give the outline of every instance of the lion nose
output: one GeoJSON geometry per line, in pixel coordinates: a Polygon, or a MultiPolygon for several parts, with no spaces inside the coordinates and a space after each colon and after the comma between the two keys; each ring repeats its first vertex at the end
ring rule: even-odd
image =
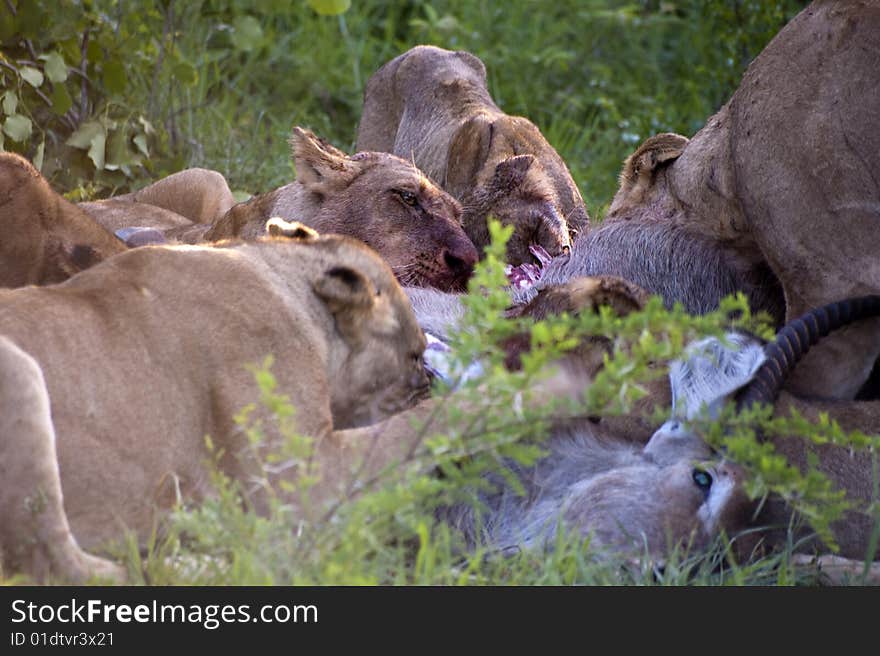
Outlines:
{"type": "Polygon", "coordinates": [[[469,241],[467,242],[461,242],[443,250],[441,254],[442,263],[453,273],[456,278],[468,278],[472,273],[475,265],[478,260],[478,254],[474,245],[469,241]]]}
{"type": "Polygon", "coordinates": [[[535,234],[535,243],[541,246],[552,256],[556,256],[569,253],[571,244],[566,221],[556,207],[548,206],[540,217],[535,234]]]}

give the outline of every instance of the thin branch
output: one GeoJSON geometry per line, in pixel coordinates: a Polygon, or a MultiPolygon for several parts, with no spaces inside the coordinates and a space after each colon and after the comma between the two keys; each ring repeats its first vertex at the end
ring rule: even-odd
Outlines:
{"type": "Polygon", "coordinates": [[[84,29],[81,45],[81,60],[80,64],[81,80],[81,91],[79,121],[83,120],[88,115],[87,74],[86,76],[88,62],[87,57],[87,50],[89,39],[89,29],[84,29]]]}
{"type": "Polygon", "coordinates": [[[48,97],[38,88],[34,88],[34,92],[50,107],[53,107],[54,105],[53,101],[48,97]]]}
{"type": "Polygon", "coordinates": [[[92,83],[90,77],[84,72],[77,68],[72,67],[68,67],[68,71],[79,76],[90,84],[92,83]]]}
{"type": "Polygon", "coordinates": [[[36,60],[38,57],[36,52],[30,39],[25,39],[24,42],[33,59],[36,60]]]}

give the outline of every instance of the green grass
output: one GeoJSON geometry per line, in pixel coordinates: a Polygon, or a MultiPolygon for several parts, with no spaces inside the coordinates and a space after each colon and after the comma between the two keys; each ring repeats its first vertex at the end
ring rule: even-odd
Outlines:
{"type": "MultiPolygon", "coordinates": [[[[103,175],[93,192],[123,191],[189,165],[218,169],[236,190],[264,191],[289,181],[293,173],[285,140],[292,125],[305,125],[344,150],[353,150],[364,86],[371,73],[394,56],[419,43],[472,51],[486,63],[492,95],[503,110],[531,118],[566,160],[593,216],[602,214],[614,192],[621,162],[645,138],[663,130],[692,135],[733,91],[746,64],[804,2],[781,0],[770,2],[687,0],[675,2],[609,0],[513,1],[357,1],[343,16],[320,16],[303,0],[206,0],[173,4],[165,11],[148,2],[142,12],[114,0],[92,2],[87,13],[74,1],[33,0],[53,29],[41,35],[45,52],[59,47],[72,65],[83,27],[91,26],[96,52],[89,68],[94,110],[128,121],[143,113],[158,130],[149,157],[127,177],[103,175]],[[113,85],[101,84],[109,60],[124,61],[125,77],[113,85]],[[107,108],[100,102],[108,98],[116,103],[107,108]]],[[[73,149],[60,145],[70,131],[60,126],[47,139],[47,171],[63,192],[96,181],[86,165],[70,173],[73,149]]],[[[28,55],[13,36],[4,48],[10,57],[28,55]]],[[[37,141],[6,145],[33,154],[37,141]]],[[[52,123],[35,112],[37,126],[52,123]]]]}

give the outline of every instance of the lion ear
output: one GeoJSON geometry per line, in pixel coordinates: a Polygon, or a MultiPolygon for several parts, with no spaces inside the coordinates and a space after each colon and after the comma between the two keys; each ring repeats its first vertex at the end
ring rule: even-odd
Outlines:
{"type": "Polygon", "coordinates": [[[360,272],[346,266],[338,266],[329,269],[317,280],[313,283],[313,289],[316,295],[323,300],[334,319],[338,330],[346,341],[353,345],[358,344],[368,322],[369,314],[375,303],[376,292],[372,283],[360,272]]]}
{"type": "Polygon", "coordinates": [[[453,196],[460,199],[466,190],[472,188],[476,177],[488,158],[494,131],[493,124],[489,118],[483,115],[476,115],[460,127],[453,137],[448,150],[445,181],[442,187],[453,196]]]}
{"type": "Polygon", "coordinates": [[[536,162],[536,158],[530,154],[525,154],[508,158],[500,162],[496,167],[490,187],[493,194],[507,195],[512,191],[520,187],[525,179],[529,169],[536,162]]]}
{"type": "Polygon", "coordinates": [[[305,241],[313,241],[319,238],[318,232],[311,228],[297,221],[289,222],[279,217],[272,217],[266,223],[266,231],[270,236],[277,237],[285,237],[291,239],[305,241]]]}
{"type": "Polygon", "coordinates": [[[644,141],[635,152],[630,155],[625,161],[619,177],[620,187],[612,205],[629,205],[641,202],[646,192],[653,183],[657,171],[662,164],[670,162],[680,156],[690,139],[676,133],[663,133],[651,137],[644,141]]]}
{"type": "Polygon", "coordinates": [[[309,190],[322,196],[348,186],[361,170],[362,164],[347,155],[313,133],[300,127],[294,127],[290,139],[292,154],[297,173],[297,179],[309,190]]]}

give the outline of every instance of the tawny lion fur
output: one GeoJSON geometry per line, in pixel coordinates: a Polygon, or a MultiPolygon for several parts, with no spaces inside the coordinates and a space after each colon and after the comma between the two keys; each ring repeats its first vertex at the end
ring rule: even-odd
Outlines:
{"type": "Polygon", "coordinates": [[[297,430],[316,439],[315,454],[323,476],[312,496],[318,500],[343,495],[352,473],[366,462],[365,478],[409,448],[410,425],[405,414],[374,430],[362,428],[415,403],[428,389],[421,360],[425,342],[407,301],[386,264],[370,249],[347,237],[292,240],[277,238],[219,248],[199,246],[154,246],[130,250],[59,285],[0,292],[0,516],[0,549],[8,566],[37,576],[81,581],[91,575],[121,576],[117,566],[84,553],[133,531],[140,541],[146,540],[158,517],[178,500],[197,500],[210,492],[205,435],[210,435],[221,457],[220,469],[248,486],[254,472],[245,438],[233,416],[259,397],[248,365],[261,363],[269,353],[276,357],[273,373],[297,410],[297,430]]]}
{"type": "Polygon", "coordinates": [[[53,191],[39,172],[25,159],[13,153],[1,152],[0,157],[0,228],[4,236],[0,240],[0,287],[18,287],[32,284],[43,285],[62,281],[98,262],[126,250],[125,244],[97,223],[83,211],[53,191]]]}
{"type": "MultiPolygon", "coordinates": [[[[669,134],[649,138],[625,163],[620,188],[605,219],[609,222],[670,222],[703,239],[709,237],[732,255],[741,271],[769,268],[782,284],[787,321],[831,301],[880,292],[880,21],[880,1],[840,2],[816,1],[794,18],[750,65],[732,99],[691,139],[669,134]]],[[[807,354],[788,386],[802,395],[852,399],[867,378],[880,352],[880,320],[870,320],[847,328],[825,340],[807,354]]]]}
{"type": "Polygon", "coordinates": [[[453,52],[432,46],[417,46],[383,65],[368,81],[364,96],[364,106],[358,130],[358,150],[382,150],[410,160],[462,203],[464,228],[479,249],[488,244],[489,236],[486,221],[488,214],[515,228],[508,246],[508,259],[514,264],[532,261],[528,248],[532,242],[543,247],[553,256],[568,248],[574,235],[587,231],[589,219],[582,197],[563,160],[529,119],[505,114],[494,102],[488,91],[485,66],[476,56],[464,51],[453,52]]]}

